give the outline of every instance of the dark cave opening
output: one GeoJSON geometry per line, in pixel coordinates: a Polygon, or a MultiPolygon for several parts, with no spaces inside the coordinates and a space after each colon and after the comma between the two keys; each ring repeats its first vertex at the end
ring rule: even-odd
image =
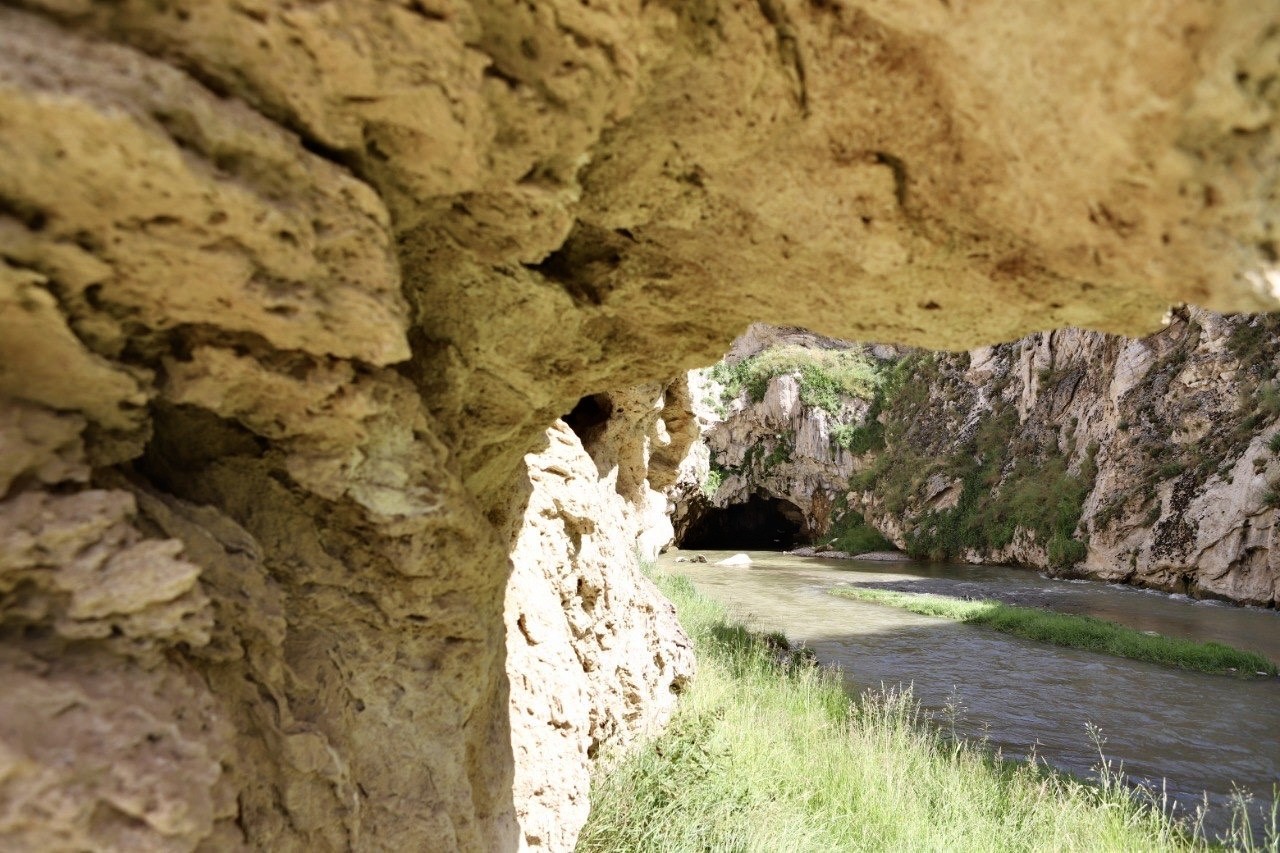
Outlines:
{"type": "Polygon", "coordinates": [[[606,427],[609,419],[613,413],[613,405],[607,394],[587,395],[580,399],[573,409],[561,417],[579,438],[586,450],[590,453],[596,440],[606,427]]]}
{"type": "Polygon", "coordinates": [[[787,500],[752,494],[745,503],[733,504],[723,508],[709,507],[689,525],[678,543],[678,547],[690,549],[739,550],[783,550],[811,543],[802,511],[787,500]]]}

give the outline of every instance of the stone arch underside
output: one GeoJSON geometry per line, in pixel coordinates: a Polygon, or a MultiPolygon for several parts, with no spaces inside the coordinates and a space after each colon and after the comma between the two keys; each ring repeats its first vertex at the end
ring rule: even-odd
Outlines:
{"type": "Polygon", "coordinates": [[[10,789],[25,791],[5,838],[20,847],[284,847],[502,850],[516,844],[501,607],[524,456],[578,399],[710,363],[750,320],[802,326],[850,338],[958,348],[1065,323],[1131,333],[1151,328],[1174,301],[1245,311],[1273,306],[1276,164],[1274,7],[1254,2],[1101,3],[1046,26],[1040,6],[1022,3],[637,4],[364,3],[160,4],[33,1],[0,9],[0,589],[1,748],[16,759],[10,789]],[[62,804],[56,821],[38,811],[51,798],[62,804]]]}

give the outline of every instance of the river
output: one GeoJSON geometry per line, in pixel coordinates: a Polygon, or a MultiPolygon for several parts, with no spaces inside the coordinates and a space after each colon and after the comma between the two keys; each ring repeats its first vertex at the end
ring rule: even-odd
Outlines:
{"type": "Polygon", "coordinates": [[[958,706],[957,731],[972,738],[986,738],[1007,757],[1025,757],[1030,750],[1056,767],[1084,777],[1094,775],[1100,759],[1085,724],[1100,728],[1106,757],[1133,781],[1165,788],[1184,810],[1208,798],[1206,826],[1212,834],[1226,828],[1231,794],[1236,787],[1252,792],[1258,812],[1269,806],[1280,777],[1280,679],[1210,675],[1028,641],[979,627],[828,595],[828,590],[842,583],[892,583],[900,588],[1001,599],[1102,617],[1143,630],[1248,648],[1280,663],[1280,612],[1187,599],[1096,582],[1051,580],[1025,569],[912,562],[880,563],[797,557],[771,552],[749,552],[750,568],[712,565],[734,551],[680,551],[678,556],[706,555],[709,564],[674,563],[677,553],[663,554],[659,567],[688,576],[702,593],[726,605],[732,616],[759,630],[777,630],[813,649],[822,663],[839,665],[852,695],[869,688],[909,686],[925,708],[936,715],[958,706]]]}

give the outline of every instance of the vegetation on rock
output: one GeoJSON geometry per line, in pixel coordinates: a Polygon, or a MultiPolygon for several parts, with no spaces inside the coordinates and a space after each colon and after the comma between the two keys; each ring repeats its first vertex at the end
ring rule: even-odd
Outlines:
{"type": "Polygon", "coordinates": [[[1230,523],[1242,538],[1256,513],[1280,507],[1280,318],[1268,316],[1223,317],[1189,307],[1174,312],[1166,329],[1141,341],[1076,330],[1046,333],[968,353],[859,349],[840,342],[774,335],[771,348],[713,369],[728,395],[762,400],[772,378],[786,371],[797,377],[806,413],[792,414],[789,432],[776,425],[778,405],[729,414],[748,419],[745,432],[754,438],[734,472],[744,474],[741,490],[762,489],[798,503],[825,540],[852,537],[851,547],[879,526],[914,558],[1015,563],[1063,574],[1082,572],[1166,590],[1275,607],[1277,588],[1267,574],[1246,569],[1264,558],[1258,549],[1232,557],[1214,523],[1204,526],[1218,502],[1248,508],[1230,523]],[[857,509],[863,518],[840,521],[845,508],[857,509]]]}
{"type": "Polygon", "coordinates": [[[880,377],[875,361],[859,349],[838,350],[814,349],[792,344],[772,348],[734,362],[720,362],[711,369],[711,377],[722,385],[725,403],[736,399],[745,389],[753,402],[763,401],[770,380],[778,376],[795,373],[800,377],[800,397],[806,405],[820,408],[832,414],[839,413],[843,398],[871,399],[880,383],[880,377]]]}
{"type": "Polygon", "coordinates": [[[907,532],[907,550],[912,556],[936,560],[960,558],[966,551],[995,552],[1012,543],[1019,528],[1029,532],[1045,548],[1051,566],[1067,567],[1083,558],[1088,547],[1075,536],[1084,501],[1094,483],[1097,445],[1090,447],[1079,470],[1072,473],[1056,442],[1043,446],[1018,435],[1017,415],[1007,404],[999,403],[981,416],[967,438],[931,435],[936,419],[924,416],[923,408],[930,403],[929,384],[940,382],[935,365],[928,365],[933,356],[921,354],[914,363],[933,367],[900,385],[887,410],[889,449],[851,482],[851,488],[872,495],[890,515],[902,516],[936,474],[947,484],[960,483],[960,492],[953,504],[914,516],[907,532]]]}
{"type": "Polygon", "coordinates": [[[878,530],[866,523],[864,516],[856,511],[846,510],[835,517],[828,532],[828,544],[833,549],[855,555],[875,551],[893,550],[893,545],[878,530]]]}
{"type": "Polygon", "coordinates": [[[726,470],[718,465],[712,460],[705,478],[700,489],[703,496],[709,499],[713,498],[718,491],[724,480],[726,475],[726,470]]]}
{"type": "Polygon", "coordinates": [[[1060,613],[1038,608],[1011,605],[989,600],[968,600],[934,594],[914,593],[845,585],[830,591],[833,595],[878,604],[893,606],[923,615],[943,617],[970,624],[981,625],[1031,640],[1210,673],[1275,676],[1278,667],[1261,655],[1213,642],[1199,642],[1138,631],[1116,623],[1084,615],[1060,613]]]}

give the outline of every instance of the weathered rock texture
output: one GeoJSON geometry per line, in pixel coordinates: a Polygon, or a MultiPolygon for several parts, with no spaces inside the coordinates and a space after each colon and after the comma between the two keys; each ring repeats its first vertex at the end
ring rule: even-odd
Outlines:
{"type": "MultiPolygon", "coordinates": [[[[1190,308],[1175,313],[1167,330],[1140,340],[1069,330],[1035,335],[1012,344],[977,350],[968,356],[938,358],[929,395],[910,416],[916,426],[902,431],[899,446],[916,453],[956,452],[984,428],[1001,433],[993,424],[1003,409],[1014,413],[1006,439],[1011,449],[1001,472],[1003,488],[1016,481],[1036,482],[1030,466],[1062,460],[1065,478],[1041,500],[1058,501],[1064,492],[1078,495],[1079,526],[1066,532],[1088,547],[1055,553],[1050,541],[1021,529],[1007,546],[994,548],[971,541],[961,555],[972,561],[1012,562],[1166,590],[1274,607],[1280,594],[1280,545],[1276,528],[1280,502],[1280,444],[1271,443],[1280,426],[1280,387],[1276,380],[1280,341],[1274,318],[1263,316],[1226,317],[1190,308]]],[[[945,500],[960,501],[964,483],[940,465],[936,484],[909,497],[903,525],[888,524],[882,497],[871,491],[867,516],[892,531],[899,544],[909,545],[908,526],[935,524],[927,512],[945,500]]]]}
{"type": "Polygon", "coordinates": [[[692,648],[671,607],[638,568],[637,542],[646,518],[646,504],[635,505],[620,493],[622,466],[611,466],[602,473],[573,432],[561,422],[547,432],[547,448],[527,457],[528,481],[514,496],[509,516],[514,570],[506,594],[507,671],[511,687],[512,741],[516,764],[514,797],[524,842],[532,850],[570,851],[588,814],[589,766],[605,746],[617,750],[666,721],[674,709],[675,698],[693,674],[692,648]]]}
{"type": "MultiPolygon", "coordinates": [[[[1198,309],[1180,309],[1164,330],[1141,340],[1075,330],[1049,332],[963,354],[902,353],[884,362],[888,401],[878,419],[886,440],[858,457],[836,443],[830,413],[793,399],[801,378],[788,375],[773,378],[762,401],[753,403],[743,393],[721,420],[710,421],[705,439],[715,463],[730,470],[710,502],[712,508],[731,505],[758,491],[800,506],[819,540],[848,506],[901,547],[921,556],[1011,564],[1271,607],[1280,599],[1280,438],[1280,329],[1272,316],[1226,317],[1198,309]],[[827,441],[800,441],[808,433],[821,434],[827,441]]],[[[835,422],[868,427],[868,400],[848,399],[835,422]]],[[[677,519],[698,512],[699,499],[678,497],[677,519]]]]}
{"type": "Polygon", "coordinates": [[[856,337],[958,347],[1064,323],[1129,330],[1151,327],[1167,303],[1189,300],[1242,309],[1268,304],[1275,286],[1277,9],[1253,0],[1171,0],[1158,9],[1101,0],[1063,11],[1017,2],[702,3],[196,2],[25,0],[0,7],[0,512],[6,542],[0,615],[8,702],[0,734],[0,841],[9,848],[507,849],[517,844],[501,608],[510,566],[504,511],[526,455],[581,396],[669,376],[713,357],[750,319],[790,322],[856,337]]]}

